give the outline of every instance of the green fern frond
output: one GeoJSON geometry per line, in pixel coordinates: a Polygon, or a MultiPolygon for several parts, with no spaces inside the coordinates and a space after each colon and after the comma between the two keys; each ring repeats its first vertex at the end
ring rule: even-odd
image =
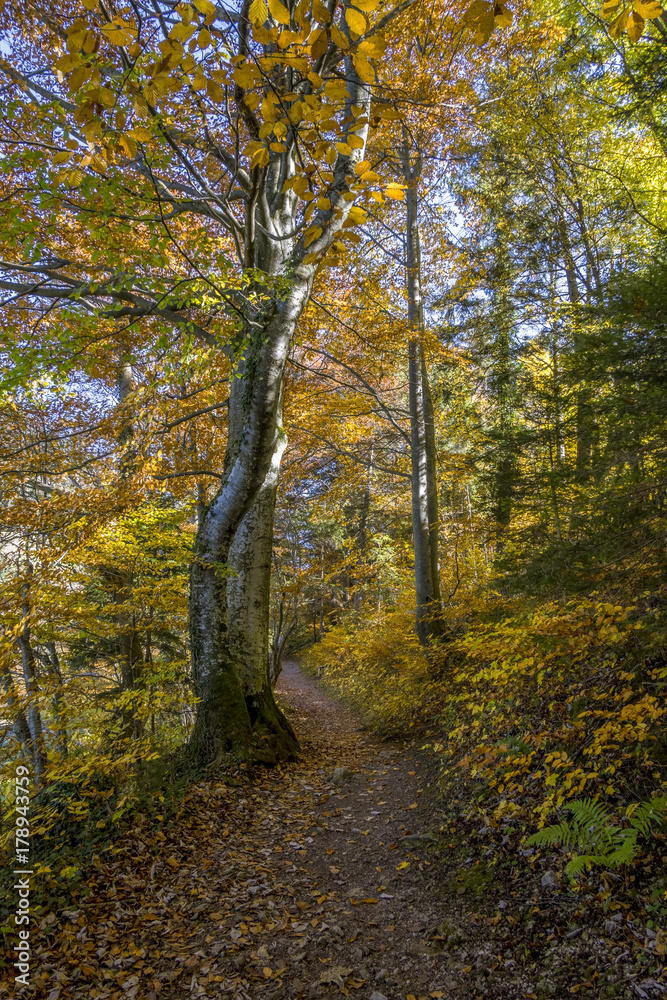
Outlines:
{"type": "Polygon", "coordinates": [[[652,826],[663,826],[665,823],[665,811],[667,804],[667,797],[661,796],[656,798],[640,803],[633,814],[627,818],[632,827],[645,835],[649,833],[652,826]]]}
{"type": "Polygon", "coordinates": [[[539,847],[546,846],[569,846],[569,842],[572,832],[571,825],[565,820],[560,823],[547,827],[530,836],[526,841],[526,845],[539,847]]]}
{"type": "Polygon", "coordinates": [[[566,866],[564,870],[566,875],[573,879],[578,875],[589,870],[596,861],[596,855],[576,855],[572,859],[566,866]]]}
{"type": "Polygon", "coordinates": [[[621,844],[613,851],[605,855],[603,863],[610,868],[617,868],[624,864],[631,862],[638,853],[637,834],[635,830],[626,831],[626,835],[621,844]]]}
{"type": "Polygon", "coordinates": [[[664,825],[666,821],[667,796],[640,803],[626,817],[630,825],[630,829],[623,829],[611,822],[611,813],[603,804],[590,798],[572,801],[565,806],[572,814],[570,819],[545,828],[528,838],[526,844],[541,847],[560,846],[574,853],[564,872],[573,879],[596,864],[603,865],[608,868],[617,868],[632,861],[638,853],[638,836],[647,834],[653,825],[664,825]]]}

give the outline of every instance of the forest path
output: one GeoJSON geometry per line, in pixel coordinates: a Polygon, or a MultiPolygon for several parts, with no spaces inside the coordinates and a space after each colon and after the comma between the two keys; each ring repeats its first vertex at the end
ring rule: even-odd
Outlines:
{"type": "Polygon", "coordinates": [[[450,920],[452,888],[441,859],[427,857],[428,802],[433,790],[427,762],[415,747],[383,744],[361,730],[359,718],[325,695],[295,662],[286,662],[276,691],[302,741],[300,760],[278,768],[254,770],[251,781],[243,777],[200,783],[188,794],[177,821],[163,830],[147,820],[102,859],[94,858],[87,884],[91,894],[67,912],[42,918],[43,941],[36,952],[36,995],[51,1000],[86,998],[137,1000],[231,997],[235,1000],[311,1000],[349,994],[363,1000],[407,1000],[524,997],[531,987],[510,975],[498,994],[480,979],[480,960],[493,967],[498,960],[479,943],[465,945],[469,935],[450,920]]]}

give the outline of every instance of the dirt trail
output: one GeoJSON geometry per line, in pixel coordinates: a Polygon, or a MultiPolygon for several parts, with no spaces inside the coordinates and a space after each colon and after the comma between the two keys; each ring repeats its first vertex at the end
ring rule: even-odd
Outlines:
{"type": "Polygon", "coordinates": [[[250,782],[243,777],[199,784],[190,794],[178,822],[161,832],[147,822],[119,844],[110,858],[94,858],[88,883],[89,894],[64,914],[48,914],[42,921],[35,996],[56,1000],[87,998],[134,1000],[231,997],[240,1000],[306,1000],[350,994],[364,1000],[503,998],[511,1000],[533,994],[533,982],[498,954],[499,943],[471,932],[470,916],[453,918],[452,872],[447,872],[446,842],[434,827],[428,759],[406,745],[388,747],[361,730],[358,717],[326,696],[293,662],[286,662],[276,691],[300,737],[303,753],[295,764],[255,771],[250,782]],[[439,838],[438,849],[429,848],[429,833],[439,838]]]}

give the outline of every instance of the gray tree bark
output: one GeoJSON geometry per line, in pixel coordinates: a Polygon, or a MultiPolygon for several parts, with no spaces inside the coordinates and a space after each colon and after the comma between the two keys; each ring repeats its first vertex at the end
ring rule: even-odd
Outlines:
{"type": "Polygon", "coordinates": [[[421,279],[421,262],[418,220],[418,184],[422,166],[421,155],[412,164],[407,139],[403,144],[401,160],[406,191],[406,266],[409,335],[408,348],[410,429],[411,433],[411,483],[416,605],[416,631],[421,644],[427,648],[446,632],[441,597],[438,548],[439,538],[439,518],[436,473],[436,454],[433,404],[423,346],[424,318],[421,279]]]}
{"type": "Polygon", "coordinates": [[[35,783],[37,788],[43,787],[45,780],[45,773],[47,761],[39,699],[35,654],[32,646],[30,621],[31,615],[30,588],[30,579],[32,575],[32,567],[29,563],[27,577],[22,587],[22,599],[23,625],[17,639],[21,654],[22,668],[27,701],[27,721],[30,737],[30,743],[33,760],[35,783]]]}

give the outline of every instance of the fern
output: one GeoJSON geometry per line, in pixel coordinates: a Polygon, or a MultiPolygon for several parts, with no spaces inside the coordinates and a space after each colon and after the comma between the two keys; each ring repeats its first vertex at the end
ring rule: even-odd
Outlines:
{"type": "Polygon", "coordinates": [[[612,815],[604,805],[590,798],[569,802],[566,807],[572,815],[570,819],[545,828],[528,838],[526,844],[534,846],[560,846],[573,852],[573,857],[565,868],[565,873],[572,879],[597,864],[610,868],[617,868],[633,860],[639,851],[638,837],[648,835],[652,827],[664,825],[667,798],[663,796],[627,808],[626,817],[631,828],[622,828],[612,822],[612,815]]]}

